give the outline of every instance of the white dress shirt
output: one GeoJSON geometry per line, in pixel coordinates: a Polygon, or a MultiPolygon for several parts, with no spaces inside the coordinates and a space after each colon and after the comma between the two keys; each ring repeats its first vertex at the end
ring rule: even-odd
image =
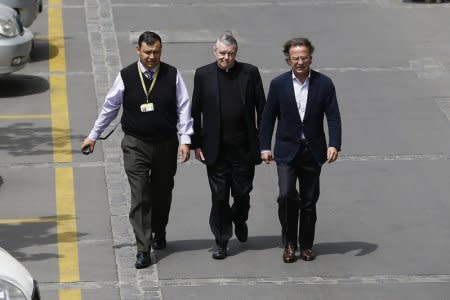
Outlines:
{"type": "MultiPolygon", "coordinates": [[[[309,88],[310,76],[310,72],[306,79],[303,83],[297,78],[293,72],[292,73],[293,85],[294,89],[295,97],[301,121],[303,121],[306,109],[308,93],[309,88]]],[[[302,131],[301,139],[306,139],[302,131]]]]}
{"type": "MultiPolygon", "coordinates": [[[[95,124],[88,137],[88,138],[92,140],[96,141],[99,137],[108,126],[116,117],[123,102],[123,94],[125,87],[120,72],[119,72],[111,88],[106,95],[105,100],[95,124]]],[[[176,84],[177,110],[178,118],[177,125],[180,143],[181,144],[191,144],[190,136],[193,134],[193,120],[191,116],[191,105],[187,89],[179,71],[177,69],[176,84]]],[[[138,66],[143,73],[147,70],[139,60],[138,66]]],[[[159,65],[151,70],[155,72],[158,71],[159,65]]]]}

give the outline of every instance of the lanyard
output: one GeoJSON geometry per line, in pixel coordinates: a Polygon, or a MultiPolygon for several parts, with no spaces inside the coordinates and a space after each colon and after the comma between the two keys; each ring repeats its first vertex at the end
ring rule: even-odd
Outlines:
{"type": "Polygon", "coordinates": [[[145,94],[147,99],[147,104],[148,102],[148,97],[153,89],[154,86],[159,72],[159,69],[158,71],[154,73],[153,79],[150,87],[147,92],[147,90],[143,78],[142,73],[139,67],[139,62],[137,63],[138,69],[138,71],[140,78],[141,83],[145,94]]]}

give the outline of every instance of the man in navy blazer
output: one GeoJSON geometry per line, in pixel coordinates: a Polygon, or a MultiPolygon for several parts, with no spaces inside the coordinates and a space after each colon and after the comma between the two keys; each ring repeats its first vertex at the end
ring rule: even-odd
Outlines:
{"type": "Polygon", "coordinates": [[[282,74],[272,80],[270,86],[267,101],[263,113],[260,135],[261,149],[261,159],[268,164],[275,160],[277,164],[278,179],[279,183],[278,212],[280,223],[282,227],[282,239],[284,244],[283,261],[287,263],[293,262],[297,259],[295,253],[299,242],[300,246],[300,258],[306,261],[314,260],[315,255],[312,249],[315,231],[316,215],[316,204],[320,194],[319,181],[322,164],[326,162],[330,163],[335,161],[341,148],[341,121],[334,84],[330,78],[316,71],[310,69],[314,47],[307,38],[295,38],[285,42],[283,51],[291,71],[282,74]],[[278,122],[275,140],[274,156],[271,151],[271,140],[276,120],[278,122]],[[327,146],[324,129],[324,120],[325,116],[328,124],[329,141],[327,146]],[[299,192],[297,192],[297,179],[299,183],[299,192]]]}

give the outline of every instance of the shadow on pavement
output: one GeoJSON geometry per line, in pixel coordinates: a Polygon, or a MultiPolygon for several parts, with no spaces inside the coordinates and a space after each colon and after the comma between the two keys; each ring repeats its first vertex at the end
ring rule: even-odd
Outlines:
{"type": "MultiPolygon", "coordinates": [[[[314,245],[314,249],[318,256],[333,254],[343,254],[355,251],[358,252],[353,256],[363,256],[373,252],[378,248],[378,245],[372,243],[357,241],[350,241],[346,242],[320,243],[314,245]]],[[[241,243],[235,239],[230,240],[228,250],[228,255],[233,256],[248,251],[263,250],[275,248],[282,248],[281,240],[280,236],[257,236],[255,237],[249,237],[247,242],[241,243]]],[[[168,240],[168,247],[164,250],[155,252],[159,261],[170,255],[179,252],[201,250],[207,250],[211,252],[214,245],[214,239],[205,239],[197,240],[178,240],[174,241],[168,240]]]]}
{"type": "MultiPolygon", "coordinates": [[[[14,257],[20,261],[36,261],[45,260],[51,258],[59,258],[57,251],[58,236],[56,232],[56,222],[50,222],[36,223],[2,224],[0,224],[0,246],[9,252],[14,257]],[[47,253],[43,252],[43,247],[47,247],[51,245],[51,252],[47,253]]],[[[68,232],[60,236],[63,242],[70,242],[88,234],[85,233],[79,233],[79,231],[75,237],[74,232],[68,232]]],[[[59,216],[58,218],[63,221],[72,219],[72,216],[59,216]]],[[[51,219],[56,219],[56,216],[48,216],[44,217],[40,217],[44,220],[51,219]]]]}
{"type": "MultiPolygon", "coordinates": [[[[23,97],[21,96],[33,95],[45,92],[50,88],[49,82],[45,79],[41,77],[37,76],[17,74],[11,74],[6,76],[0,76],[0,98],[23,97]]],[[[29,99],[32,101],[32,98],[29,99]]]]}
{"type": "Polygon", "coordinates": [[[34,39],[34,43],[32,51],[30,57],[30,63],[48,60],[57,56],[59,52],[59,50],[58,46],[50,44],[47,38],[37,35],[34,39]]]}
{"type": "Polygon", "coordinates": [[[422,4],[429,4],[433,3],[435,4],[444,3],[448,2],[448,0],[403,0],[404,3],[422,4]]]}
{"type": "MultiPolygon", "coordinates": [[[[8,126],[4,126],[0,128],[0,140],[2,141],[0,145],[0,151],[7,151],[14,156],[37,155],[53,154],[55,150],[53,148],[53,143],[57,144],[60,147],[64,146],[67,141],[67,134],[66,130],[62,129],[47,127],[38,127],[30,122],[23,122],[19,123],[15,123],[8,126]],[[53,137],[52,132],[56,132],[57,136],[61,136],[60,140],[53,141],[53,137]]],[[[81,141],[86,137],[80,135],[71,135],[69,139],[77,139],[81,141]]],[[[78,149],[70,149],[70,154],[74,151],[78,151],[78,149]]]]}
{"type": "Polygon", "coordinates": [[[344,254],[349,252],[358,251],[354,256],[363,256],[373,252],[378,248],[378,245],[372,243],[357,241],[351,241],[349,242],[345,242],[323,243],[319,243],[314,245],[314,249],[317,253],[317,255],[341,254],[344,254]]]}

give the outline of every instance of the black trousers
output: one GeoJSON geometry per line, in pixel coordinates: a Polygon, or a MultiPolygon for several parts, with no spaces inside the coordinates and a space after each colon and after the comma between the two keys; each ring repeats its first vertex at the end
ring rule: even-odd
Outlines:
{"type": "Polygon", "coordinates": [[[278,205],[279,203],[278,213],[280,222],[282,229],[282,239],[285,246],[289,243],[296,245],[300,243],[300,249],[311,249],[313,245],[315,232],[315,226],[317,218],[316,207],[320,192],[320,177],[321,167],[314,159],[312,153],[306,144],[302,144],[294,160],[287,164],[277,164],[279,190],[278,205]],[[299,184],[299,192],[297,192],[297,179],[299,184]]]}
{"type": "Polygon", "coordinates": [[[212,204],[209,221],[211,230],[215,237],[217,245],[225,246],[232,235],[232,222],[239,224],[247,221],[250,205],[250,193],[253,188],[253,182],[255,170],[254,164],[250,163],[248,157],[248,151],[246,147],[233,145],[225,145],[221,147],[221,151],[217,160],[213,165],[207,166],[207,171],[209,183],[212,195],[212,204]],[[234,200],[231,207],[229,202],[230,192],[234,200]]]}
{"type": "Polygon", "coordinates": [[[144,141],[129,135],[125,135],[122,141],[122,146],[125,172],[126,172],[130,186],[131,196],[131,205],[129,215],[130,222],[134,232],[138,251],[150,252],[152,232],[159,233],[164,233],[168,222],[169,214],[172,198],[172,192],[174,185],[174,177],[176,172],[177,164],[178,140],[176,136],[167,140],[152,143],[144,141]]]}

